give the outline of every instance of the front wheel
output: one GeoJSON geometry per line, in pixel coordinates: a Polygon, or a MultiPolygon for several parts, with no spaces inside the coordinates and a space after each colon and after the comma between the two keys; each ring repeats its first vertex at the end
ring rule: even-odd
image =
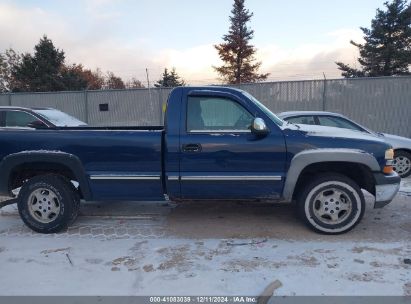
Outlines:
{"type": "Polygon", "coordinates": [[[75,189],[70,182],[70,181],[59,175],[49,174],[34,177],[25,182],[19,193],[18,200],[18,208],[21,218],[28,227],[37,232],[44,233],[54,233],[64,229],[76,219],[79,210],[80,200],[78,195],[75,189]]]}
{"type": "Polygon", "coordinates": [[[395,172],[396,171],[401,178],[405,178],[411,175],[411,154],[407,152],[403,151],[395,151],[393,166],[395,172]]]}
{"type": "Polygon", "coordinates": [[[326,234],[339,234],[344,233],[352,229],[359,223],[363,216],[365,208],[365,202],[363,193],[357,184],[347,177],[339,174],[324,174],[314,178],[312,182],[306,185],[297,200],[299,213],[309,227],[314,230],[326,234]]]}

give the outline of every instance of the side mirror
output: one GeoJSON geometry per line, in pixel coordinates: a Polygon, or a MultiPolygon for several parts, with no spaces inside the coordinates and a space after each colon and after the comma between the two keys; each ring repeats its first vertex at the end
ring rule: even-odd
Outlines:
{"type": "Polygon", "coordinates": [[[47,125],[43,123],[43,122],[39,120],[36,120],[32,122],[27,125],[27,127],[28,127],[36,129],[43,129],[47,128],[47,125]]]}
{"type": "Polygon", "coordinates": [[[267,135],[269,132],[269,130],[265,123],[265,122],[262,118],[258,118],[258,117],[254,119],[252,123],[251,128],[252,133],[256,134],[257,135],[267,135]]]}

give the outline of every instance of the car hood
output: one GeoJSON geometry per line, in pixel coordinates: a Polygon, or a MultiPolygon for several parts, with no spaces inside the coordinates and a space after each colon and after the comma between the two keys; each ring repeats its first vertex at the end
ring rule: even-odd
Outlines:
{"type": "Polygon", "coordinates": [[[310,125],[300,125],[288,124],[283,127],[283,132],[289,154],[289,159],[291,159],[297,154],[304,150],[323,149],[346,149],[362,151],[374,156],[378,162],[381,168],[386,164],[385,155],[386,150],[390,148],[390,144],[385,141],[384,138],[358,131],[351,130],[333,127],[310,125]]]}
{"type": "Polygon", "coordinates": [[[383,137],[382,138],[388,143],[393,146],[394,149],[402,148],[411,149],[411,139],[409,138],[388,134],[382,133],[383,137]]]}
{"type": "Polygon", "coordinates": [[[293,128],[301,132],[305,132],[309,136],[327,137],[334,138],[345,138],[365,140],[384,142],[383,138],[370,134],[364,132],[346,129],[334,127],[322,126],[314,125],[292,124],[288,124],[286,128],[293,128]]]}

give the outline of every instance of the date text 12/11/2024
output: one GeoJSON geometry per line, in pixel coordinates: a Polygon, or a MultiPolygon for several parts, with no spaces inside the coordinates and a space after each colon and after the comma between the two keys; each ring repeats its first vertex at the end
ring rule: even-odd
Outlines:
{"type": "Polygon", "coordinates": [[[161,296],[155,297],[149,297],[149,303],[257,303],[258,299],[257,297],[243,296],[197,296],[193,297],[189,296],[161,296]]]}

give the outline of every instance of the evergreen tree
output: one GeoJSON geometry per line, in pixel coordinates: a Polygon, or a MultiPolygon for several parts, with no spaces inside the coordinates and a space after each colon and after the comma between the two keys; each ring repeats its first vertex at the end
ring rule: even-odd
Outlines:
{"type": "Polygon", "coordinates": [[[175,68],[172,68],[171,72],[170,73],[166,67],[161,78],[161,79],[157,81],[158,82],[153,85],[156,87],[172,87],[185,86],[185,81],[181,79],[181,78],[177,73],[175,68]]]}
{"type": "Polygon", "coordinates": [[[163,73],[161,79],[157,81],[158,82],[153,85],[156,87],[164,87],[168,86],[168,84],[170,79],[170,75],[167,68],[166,67],[163,73]]]}
{"type": "Polygon", "coordinates": [[[64,64],[65,56],[63,51],[58,49],[53,45],[52,41],[45,36],[43,36],[35,47],[35,51],[34,55],[27,53],[22,56],[22,62],[13,72],[13,76],[19,84],[17,88],[13,88],[14,91],[30,91],[39,92],[64,90],[65,88],[62,78],[61,71],[64,64]]]}
{"type": "MultiPolygon", "coordinates": [[[[35,92],[58,91],[91,90],[96,90],[105,88],[120,89],[125,88],[123,81],[112,73],[108,72],[106,78],[98,68],[95,72],[84,68],[82,64],[73,64],[69,65],[65,63],[65,56],[64,51],[56,48],[53,43],[47,36],[43,36],[35,47],[35,51],[33,55],[28,53],[22,55],[8,56],[14,59],[15,64],[11,70],[11,76],[12,84],[9,86],[11,91],[35,92]]],[[[1,73],[0,75],[0,83],[1,81],[1,73]]]]}
{"type": "Polygon", "coordinates": [[[392,0],[394,1],[384,3],[386,10],[382,10],[378,9],[375,17],[371,23],[371,28],[360,28],[364,34],[365,43],[361,44],[351,41],[350,43],[359,48],[360,56],[357,61],[362,65],[360,69],[353,68],[348,65],[341,62],[336,62],[344,77],[348,78],[363,77],[371,77],[401,75],[410,75],[409,65],[411,64],[411,8],[406,0],[392,0]]]}
{"type": "Polygon", "coordinates": [[[265,80],[269,74],[259,74],[258,71],[261,65],[261,62],[255,62],[255,57],[256,49],[250,42],[254,35],[254,31],[247,26],[247,24],[253,15],[248,9],[245,9],[244,0],[234,0],[234,3],[230,18],[231,23],[228,34],[223,36],[223,43],[213,46],[217,49],[219,56],[224,63],[224,65],[219,67],[214,67],[223,80],[231,84],[254,82],[265,80]]]}
{"type": "Polygon", "coordinates": [[[82,65],[80,64],[74,64],[70,65],[64,65],[62,68],[61,73],[63,88],[63,90],[83,90],[87,89],[88,85],[88,80],[85,75],[85,71],[82,65]]]}

